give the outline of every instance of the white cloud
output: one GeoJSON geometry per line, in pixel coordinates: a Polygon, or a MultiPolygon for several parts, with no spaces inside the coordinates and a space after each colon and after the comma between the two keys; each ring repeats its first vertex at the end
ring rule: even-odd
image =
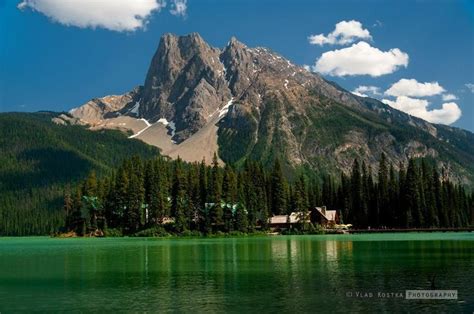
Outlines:
{"type": "Polygon", "coordinates": [[[405,96],[398,96],[395,101],[384,99],[381,101],[392,107],[416,117],[421,118],[429,122],[449,125],[455,122],[460,118],[462,113],[460,109],[456,103],[452,102],[442,104],[442,108],[438,109],[428,110],[429,102],[424,99],[420,99],[412,98],[405,96]]]}
{"type": "Polygon", "coordinates": [[[94,28],[98,27],[120,32],[125,31],[135,31],[144,27],[153,11],[159,11],[167,5],[163,0],[70,0],[24,0],[16,6],[20,9],[29,8],[45,15],[54,21],[69,26],[76,26],[81,28],[85,28],[89,27],[94,28]]]}
{"type": "Polygon", "coordinates": [[[372,38],[369,31],[363,28],[362,24],[360,22],[353,20],[349,21],[342,21],[336,24],[334,30],[326,36],[323,34],[316,35],[312,35],[308,37],[310,44],[320,45],[329,44],[336,44],[343,45],[353,43],[355,40],[360,39],[371,40],[372,38]]]}
{"type": "Polygon", "coordinates": [[[473,94],[474,92],[474,83],[466,83],[465,85],[473,94]]]}
{"type": "Polygon", "coordinates": [[[443,94],[442,96],[442,100],[445,101],[457,100],[458,99],[456,95],[452,94],[443,94]]]}
{"type": "Polygon", "coordinates": [[[437,95],[442,93],[446,90],[436,82],[431,82],[421,83],[413,79],[401,79],[392,85],[385,93],[386,95],[397,96],[407,96],[420,97],[437,95]]]}
{"type": "Polygon", "coordinates": [[[392,73],[400,67],[405,67],[408,65],[409,55],[396,48],[386,51],[382,51],[369,45],[367,42],[360,42],[349,47],[323,53],[321,57],[317,60],[315,67],[316,71],[334,76],[368,75],[376,77],[386,74],[392,73]]]}
{"type": "Polygon", "coordinates": [[[362,97],[370,97],[366,94],[364,94],[354,91],[352,91],[351,93],[357,96],[362,97]]]}
{"type": "Polygon", "coordinates": [[[358,96],[363,97],[369,97],[369,94],[373,96],[380,95],[380,91],[379,87],[373,86],[367,86],[361,85],[352,91],[352,93],[358,96]]]}
{"type": "Polygon", "coordinates": [[[170,13],[177,16],[186,16],[187,6],[187,0],[172,0],[171,8],[170,13]]]}

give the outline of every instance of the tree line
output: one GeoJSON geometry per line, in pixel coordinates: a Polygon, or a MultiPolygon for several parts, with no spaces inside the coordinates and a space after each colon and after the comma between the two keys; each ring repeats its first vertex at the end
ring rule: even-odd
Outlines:
{"type": "Polygon", "coordinates": [[[473,195],[460,186],[441,178],[436,167],[424,159],[410,159],[406,167],[401,163],[397,172],[393,165],[388,163],[386,157],[382,154],[376,176],[364,162],[355,159],[350,175],[341,174],[338,179],[328,176],[319,179],[304,172],[292,180],[288,180],[283,173],[280,161],[276,159],[271,169],[266,170],[260,162],[248,160],[239,169],[227,164],[221,168],[215,155],[211,166],[204,163],[186,163],[179,158],[173,161],[163,157],[145,161],[136,156],[124,161],[119,168],[110,175],[98,178],[94,172],[74,190],[67,189],[64,196],[65,226],[67,230],[73,230],[81,235],[94,230],[117,229],[126,234],[133,234],[169,221],[173,231],[180,234],[192,231],[197,231],[206,234],[217,232],[252,232],[258,229],[267,230],[270,216],[294,212],[308,212],[321,205],[337,210],[341,223],[349,223],[359,228],[378,228],[460,227],[472,224],[473,216],[473,195]]]}

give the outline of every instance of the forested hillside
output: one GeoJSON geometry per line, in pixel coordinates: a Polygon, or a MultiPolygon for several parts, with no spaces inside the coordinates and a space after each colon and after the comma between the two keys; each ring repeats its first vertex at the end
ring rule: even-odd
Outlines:
{"type": "MultiPolygon", "coordinates": [[[[75,190],[66,192],[64,207],[67,217],[65,227],[81,235],[112,228],[123,234],[145,234],[150,235],[171,232],[178,234],[187,234],[191,231],[206,234],[218,232],[252,232],[257,229],[268,230],[268,218],[273,215],[299,212],[303,215],[311,210],[315,213],[314,207],[323,205],[336,210],[344,223],[350,223],[359,228],[398,228],[463,227],[472,224],[473,214],[473,199],[471,193],[443,178],[428,159],[410,159],[408,165],[398,165],[401,171],[397,173],[382,153],[380,160],[378,173],[374,173],[364,164],[355,159],[350,177],[342,174],[340,178],[326,177],[320,182],[303,173],[297,179],[290,182],[284,177],[279,159],[275,161],[272,169],[266,171],[261,162],[248,161],[238,170],[227,164],[224,168],[220,167],[216,156],[211,167],[203,163],[186,163],[179,159],[172,161],[161,158],[145,161],[137,157],[125,161],[112,175],[99,178],[93,173],[75,190]],[[166,230],[158,226],[165,220],[171,219],[175,222],[166,225],[166,230]]],[[[311,231],[312,226],[305,223],[298,227],[301,232],[311,231]]]]}
{"type": "Polygon", "coordinates": [[[0,113],[0,235],[32,235],[39,234],[44,235],[57,230],[63,224],[64,216],[62,209],[62,196],[66,185],[74,185],[92,171],[105,175],[114,167],[119,165],[124,158],[134,155],[150,158],[159,154],[158,150],[139,141],[128,139],[124,134],[117,131],[108,131],[92,132],[80,126],[63,126],[54,124],[50,120],[57,114],[46,112],[39,113],[0,113]]]}
{"type": "Polygon", "coordinates": [[[79,233],[90,228],[117,228],[122,232],[132,234],[153,226],[167,217],[175,218],[174,230],[178,233],[193,230],[205,233],[236,230],[244,232],[267,227],[268,216],[295,211],[310,211],[316,206],[324,205],[337,210],[345,223],[352,223],[359,227],[429,227],[433,226],[458,227],[472,224],[473,201],[471,192],[448,181],[430,159],[411,159],[407,164],[393,165],[382,155],[375,174],[363,163],[355,159],[351,175],[317,177],[312,170],[302,168],[293,174],[283,173],[282,162],[273,160],[273,165],[266,166],[261,162],[249,160],[236,167],[229,164],[221,168],[216,161],[212,167],[203,163],[186,163],[181,160],[171,161],[159,155],[158,150],[139,141],[128,139],[123,133],[116,131],[90,131],[81,126],[62,126],[50,122],[55,113],[9,113],[0,115],[0,229],[0,235],[43,235],[55,232],[65,225],[79,233]]]}

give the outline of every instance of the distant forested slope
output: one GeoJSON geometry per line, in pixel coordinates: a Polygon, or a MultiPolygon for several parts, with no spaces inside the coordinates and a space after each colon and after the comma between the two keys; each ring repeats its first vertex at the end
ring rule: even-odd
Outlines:
{"type": "Polygon", "coordinates": [[[144,158],[149,158],[159,154],[158,150],[137,140],[130,140],[123,133],[116,131],[90,131],[80,126],[66,126],[56,125],[50,121],[57,113],[42,112],[40,113],[8,113],[0,114],[0,235],[43,235],[56,230],[63,224],[64,214],[62,210],[62,197],[66,184],[77,182],[85,177],[93,170],[100,174],[107,173],[124,159],[133,155],[138,155],[144,158]]]}

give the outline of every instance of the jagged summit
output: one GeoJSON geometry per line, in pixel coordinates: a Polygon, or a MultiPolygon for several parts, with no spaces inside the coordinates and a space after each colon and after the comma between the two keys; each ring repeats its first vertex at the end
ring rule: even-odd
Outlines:
{"type": "Polygon", "coordinates": [[[394,165],[405,161],[411,156],[432,156],[461,181],[469,181],[473,178],[474,142],[472,133],[430,123],[398,111],[374,99],[358,97],[315,73],[310,72],[267,48],[261,47],[249,48],[234,37],[222,48],[211,47],[197,32],[181,36],[167,33],[161,37],[157,50],[152,59],[143,85],[124,95],[95,99],[72,111],[71,117],[94,128],[116,128],[133,131],[133,137],[161,148],[163,154],[191,161],[210,160],[216,151],[223,162],[241,162],[249,157],[271,163],[276,156],[285,161],[285,167],[305,166],[335,173],[340,170],[348,172],[356,155],[374,167],[382,151],[394,165]]]}

